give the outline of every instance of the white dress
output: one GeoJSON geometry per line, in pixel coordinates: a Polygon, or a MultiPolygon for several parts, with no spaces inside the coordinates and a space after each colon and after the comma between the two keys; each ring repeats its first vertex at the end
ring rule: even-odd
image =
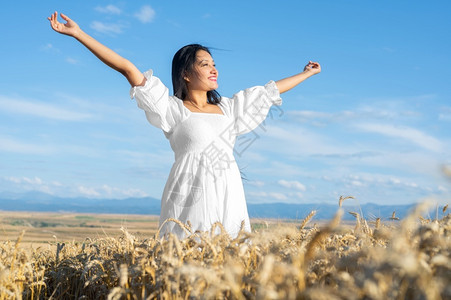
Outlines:
{"type": "MultiPolygon", "coordinates": [[[[236,137],[251,131],[264,121],[272,105],[281,105],[282,101],[275,82],[271,81],[264,86],[256,86],[236,93],[232,98],[222,97],[218,105],[223,114],[192,112],[183,105],[183,101],[174,96],[169,96],[167,87],[150,70],[144,73],[147,80],[144,86],[131,87],[130,97],[136,99],[138,107],[144,110],[149,122],[162,130],[168,140],[175,155],[175,161],[170,171],[162,196],[161,203],[160,226],[168,218],[174,218],[186,224],[189,220],[192,230],[209,231],[214,223],[219,221],[233,238],[238,234],[242,221],[247,232],[251,231],[241,176],[233,154],[236,137]]],[[[177,223],[167,221],[160,231],[160,236],[170,231],[182,239],[186,236],[185,231],[177,223]]]]}

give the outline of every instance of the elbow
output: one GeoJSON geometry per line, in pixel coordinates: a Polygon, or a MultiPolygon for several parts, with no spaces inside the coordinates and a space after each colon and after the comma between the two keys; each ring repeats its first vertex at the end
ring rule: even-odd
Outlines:
{"type": "Polygon", "coordinates": [[[134,64],[127,60],[125,60],[123,65],[119,71],[123,76],[125,76],[128,81],[132,87],[137,86],[144,85],[145,81],[145,78],[143,74],[138,70],[134,64]]]}
{"type": "Polygon", "coordinates": [[[131,74],[132,74],[134,69],[135,69],[133,64],[129,61],[126,59],[125,58],[121,66],[118,70],[120,73],[126,77],[127,77],[131,74]]]}

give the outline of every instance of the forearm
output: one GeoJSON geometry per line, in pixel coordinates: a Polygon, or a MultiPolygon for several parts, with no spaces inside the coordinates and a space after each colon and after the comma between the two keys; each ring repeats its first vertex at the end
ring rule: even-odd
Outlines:
{"type": "Polygon", "coordinates": [[[140,85],[143,83],[144,77],[142,73],[137,69],[135,65],[128,60],[124,58],[109,48],[102,44],[80,29],[73,37],[81,43],[105,64],[124,75],[132,86],[140,85]]]}
{"type": "Polygon", "coordinates": [[[280,94],[281,94],[293,88],[305,80],[313,75],[312,72],[308,71],[304,71],[302,72],[297,74],[290,77],[289,77],[276,81],[276,84],[279,90],[280,94]]]}

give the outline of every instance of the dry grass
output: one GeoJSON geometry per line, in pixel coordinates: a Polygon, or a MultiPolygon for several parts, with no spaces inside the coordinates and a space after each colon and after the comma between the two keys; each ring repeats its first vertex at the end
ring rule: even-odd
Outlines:
{"type": "MultiPolygon", "coordinates": [[[[425,208],[421,206],[404,220],[382,222],[378,220],[371,226],[357,213],[353,213],[356,219],[355,226],[342,226],[341,219],[343,212],[340,207],[334,219],[322,228],[306,226],[314,216],[314,212],[298,224],[289,224],[259,228],[252,233],[241,232],[235,240],[226,234],[194,233],[187,239],[180,241],[173,235],[165,239],[150,238],[144,239],[135,236],[125,229],[119,237],[101,237],[83,242],[58,243],[56,249],[27,250],[21,247],[22,234],[14,241],[5,241],[0,244],[0,299],[198,299],[437,299],[451,299],[451,216],[444,211],[441,220],[420,219],[421,211],[425,208]]],[[[189,231],[189,225],[179,224],[189,231]]]]}

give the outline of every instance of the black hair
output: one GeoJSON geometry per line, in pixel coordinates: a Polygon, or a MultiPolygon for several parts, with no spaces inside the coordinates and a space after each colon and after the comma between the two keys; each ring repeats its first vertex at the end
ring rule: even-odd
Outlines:
{"type": "MultiPolygon", "coordinates": [[[[190,44],[183,47],[176,52],[173,58],[172,63],[172,79],[174,94],[178,99],[184,100],[187,95],[188,91],[187,83],[183,78],[193,70],[193,66],[196,60],[196,55],[199,50],[203,50],[207,52],[211,55],[210,50],[206,47],[199,44],[190,44]]],[[[207,101],[212,104],[216,104],[220,102],[221,98],[220,94],[216,90],[212,90],[207,92],[207,101]]]]}

